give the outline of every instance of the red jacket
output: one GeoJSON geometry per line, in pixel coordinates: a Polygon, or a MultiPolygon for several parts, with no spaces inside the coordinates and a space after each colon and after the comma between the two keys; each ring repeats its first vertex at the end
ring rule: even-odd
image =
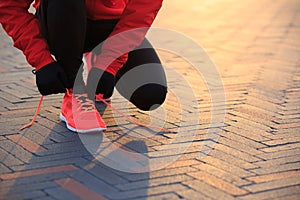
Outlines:
{"type": "MultiPolygon", "coordinates": [[[[0,0],[0,22],[5,30],[12,38],[14,42],[14,46],[23,52],[29,64],[38,69],[54,61],[50,54],[47,43],[43,37],[42,37],[37,18],[32,14],[28,12],[28,9],[34,0],[0,0]]],[[[120,19],[111,36],[132,29],[144,27],[149,28],[157,14],[162,4],[162,0],[86,0],[87,17],[94,20],[101,19],[120,19]]],[[[134,38],[130,37],[126,38],[126,45],[131,47],[127,50],[132,50],[140,44],[144,38],[146,31],[140,31],[134,38]]],[[[114,57],[114,55],[119,55],[118,49],[122,48],[122,44],[112,48],[104,44],[102,50],[103,57],[114,57]]],[[[110,67],[111,73],[115,74],[117,70],[121,68],[126,59],[121,59],[121,61],[115,63],[110,67]]],[[[34,5],[36,8],[39,4],[39,0],[35,0],[34,5]]]]}

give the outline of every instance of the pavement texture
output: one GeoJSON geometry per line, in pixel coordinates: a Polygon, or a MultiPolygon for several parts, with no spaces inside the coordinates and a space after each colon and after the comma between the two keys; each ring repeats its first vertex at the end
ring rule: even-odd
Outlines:
{"type": "MultiPolygon", "coordinates": [[[[210,91],[203,77],[196,73],[195,69],[177,55],[161,51],[159,54],[164,64],[177,71],[173,75],[171,70],[166,70],[170,92],[163,106],[164,114],[159,111],[150,113],[139,111],[116,93],[111,104],[137,120],[147,123],[163,126],[175,132],[170,133],[162,132],[156,133],[148,129],[137,127],[101,104],[97,104],[109,129],[104,133],[82,136],[68,131],[59,119],[60,107],[62,95],[46,96],[35,125],[20,132],[19,128],[31,120],[40,97],[35,85],[35,79],[21,52],[12,47],[12,41],[0,28],[0,88],[1,92],[0,121],[0,199],[182,199],[300,199],[300,39],[300,0],[242,0],[192,0],[188,1],[176,0],[166,0],[154,26],[176,30],[192,38],[203,47],[214,62],[219,72],[224,86],[225,102],[220,97],[213,105],[211,99],[212,93],[223,94],[222,89],[210,91]],[[88,147],[106,144],[116,146],[115,151],[122,149],[124,155],[111,151],[101,158],[95,158],[96,153],[88,147]],[[188,90],[179,77],[188,82],[194,93],[193,103],[180,102],[178,98],[187,95],[188,90]],[[130,160],[129,152],[138,152],[146,158],[139,162],[130,160]],[[140,163],[134,173],[119,169],[132,163],[140,163]],[[218,122],[210,123],[213,109],[222,118],[218,122]],[[150,167],[161,166],[171,158],[177,158],[156,171],[150,167]],[[94,142],[87,143],[85,139],[92,138],[94,142]],[[155,164],[146,169],[154,159],[155,164]],[[198,111],[199,115],[192,115],[198,111]]],[[[183,44],[170,40],[178,46],[183,44]]]]}

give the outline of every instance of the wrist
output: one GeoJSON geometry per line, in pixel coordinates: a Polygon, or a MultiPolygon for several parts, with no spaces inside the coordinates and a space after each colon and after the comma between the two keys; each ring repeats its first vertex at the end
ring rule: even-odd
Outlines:
{"type": "Polygon", "coordinates": [[[43,62],[38,63],[40,64],[35,67],[35,71],[37,71],[46,66],[56,61],[51,57],[47,59],[42,61],[43,62]]]}

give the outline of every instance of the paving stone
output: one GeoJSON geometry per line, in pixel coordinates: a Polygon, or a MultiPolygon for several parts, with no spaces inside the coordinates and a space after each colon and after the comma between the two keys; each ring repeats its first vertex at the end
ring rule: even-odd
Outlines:
{"type": "Polygon", "coordinates": [[[17,179],[13,179],[3,180],[1,183],[1,187],[4,188],[12,187],[13,186],[26,185],[30,186],[31,184],[47,182],[51,182],[58,179],[68,178],[67,174],[62,171],[63,172],[58,172],[46,174],[41,174],[33,176],[20,177],[16,180],[17,179]]]}
{"type": "Polygon", "coordinates": [[[278,152],[288,150],[298,149],[300,147],[300,143],[295,143],[291,142],[289,143],[281,144],[272,146],[267,148],[262,148],[258,150],[260,150],[267,153],[278,152]]]}
{"type": "Polygon", "coordinates": [[[83,171],[76,171],[72,172],[68,172],[68,174],[73,178],[70,180],[72,184],[70,185],[76,185],[75,181],[78,182],[82,183],[85,186],[91,190],[99,194],[107,196],[107,195],[118,192],[118,190],[108,183],[106,182],[109,182],[108,179],[103,179],[100,174],[97,176],[92,175],[83,171]],[[100,179],[101,177],[102,179],[102,180],[100,179]]]}
{"type": "MultiPolygon", "coordinates": [[[[40,191],[31,191],[29,192],[25,191],[21,193],[21,192],[16,191],[12,193],[11,193],[6,196],[5,197],[5,198],[10,199],[18,200],[19,198],[19,200],[30,199],[40,199],[44,197],[45,197],[46,194],[44,192],[40,191]]],[[[0,196],[1,198],[1,194],[0,196]]]]}
{"type": "Polygon", "coordinates": [[[187,174],[189,175],[208,184],[234,196],[243,195],[247,194],[248,192],[248,191],[241,189],[234,185],[221,179],[207,173],[200,172],[196,172],[195,173],[191,173],[187,174]]]}
{"type": "Polygon", "coordinates": [[[227,181],[228,182],[241,186],[250,184],[250,181],[243,179],[240,177],[234,174],[232,174],[216,167],[206,164],[202,164],[193,166],[194,167],[210,174],[223,179],[227,181]]]}
{"type": "Polygon", "coordinates": [[[8,166],[19,165],[24,164],[24,162],[17,158],[5,151],[0,148],[1,161],[4,165],[8,166]]]}
{"type": "Polygon", "coordinates": [[[63,165],[71,165],[75,164],[80,166],[81,165],[86,166],[89,162],[82,158],[67,158],[69,159],[58,160],[54,160],[51,162],[34,162],[26,165],[12,166],[12,170],[17,171],[21,171],[25,169],[31,170],[35,169],[51,167],[55,167],[63,165]]]}
{"type": "MultiPolygon", "coordinates": [[[[180,199],[179,196],[173,193],[169,193],[169,194],[156,195],[148,196],[147,197],[148,200],[175,200],[180,199]]],[[[135,199],[136,200],[142,200],[146,198],[144,197],[135,199]]]]}
{"type": "Polygon", "coordinates": [[[273,181],[274,180],[278,180],[293,177],[299,177],[300,175],[299,170],[294,170],[290,171],[282,172],[270,174],[258,176],[249,177],[246,179],[253,181],[257,183],[273,181]]]}
{"type": "Polygon", "coordinates": [[[270,190],[277,188],[281,188],[295,185],[299,185],[300,181],[299,177],[290,177],[292,178],[287,178],[285,179],[272,181],[264,183],[259,183],[257,184],[244,187],[246,189],[254,193],[257,192],[265,191],[270,190]]]}
{"type": "MultiPolygon", "coordinates": [[[[89,173],[108,183],[112,185],[125,183],[129,183],[127,179],[129,175],[125,173],[116,173],[119,171],[117,171],[105,166],[102,164],[96,162],[92,163],[90,161],[90,165],[91,163],[93,167],[89,167],[88,170],[89,173]],[[123,177],[124,176],[126,177],[123,177]]],[[[147,175],[143,174],[139,174],[136,176],[141,177],[147,177],[147,175]]]]}
{"type": "Polygon", "coordinates": [[[7,138],[16,144],[20,145],[22,147],[26,150],[32,153],[36,153],[34,152],[39,151],[47,150],[38,144],[27,138],[22,135],[18,134],[19,135],[11,135],[7,136],[7,138]]]}
{"type": "Polygon", "coordinates": [[[262,124],[258,122],[254,122],[248,119],[245,119],[241,117],[233,116],[229,116],[231,117],[227,117],[231,120],[233,120],[233,124],[240,123],[246,124],[248,125],[242,127],[247,129],[245,130],[251,130],[249,131],[256,129],[264,131],[268,131],[272,130],[272,128],[268,126],[262,124]]]}
{"type": "MultiPolygon", "coordinates": [[[[3,188],[5,189],[1,192],[5,193],[5,196],[16,195],[22,193],[28,193],[29,196],[29,192],[37,192],[41,190],[43,190],[49,188],[56,187],[56,185],[54,183],[50,182],[43,182],[41,183],[33,183],[29,185],[23,185],[13,186],[10,188],[3,188]]],[[[30,199],[29,197],[28,199],[30,199]]]]}
{"type": "Polygon", "coordinates": [[[251,155],[255,155],[254,156],[263,153],[260,151],[261,149],[256,148],[249,145],[244,144],[240,142],[228,139],[225,137],[220,137],[218,140],[218,142],[225,145],[230,147],[234,149],[239,149],[241,151],[251,155]]]}
{"type": "Polygon", "coordinates": [[[300,159],[299,155],[295,154],[297,155],[288,156],[274,159],[272,159],[265,161],[261,161],[254,163],[257,167],[258,166],[262,168],[265,168],[278,165],[286,164],[291,163],[295,163],[300,161],[300,159]]]}
{"type": "Polygon", "coordinates": [[[299,134],[300,129],[294,129],[290,130],[289,128],[289,131],[278,130],[271,136],[268,137],[273,140],[280,139],[283,141],[283,142],[296,137],[299,137],[298,132],[299,134]]]}
{"type": "Polygon", "coordinates": [[[194,189],[186,189],[188,190],[176,191],[176,192],[181,198],[186,199],[192,200],[195,199],[203,200],[210,199],[214,199],[211,197],[209,197],[198,191],[192,190],[194,189]]]}
{"type": "Polygon", "coordinates": [[[182,160],[178,161],[178,159],[176,162],[170,163],[171,164],[165,167],[167,168],[176,168],[180,167],[191,166],[195,164],[196,164],[200,163],[196,160],[193,159],[189,160],[182,160]]]}
{"type": "Polygon", "coordinates": [[[216,149],[220,151],[222,151],[228,154],[236,157],[249,162],[256,162],[262,160],[262,159],[257,157],[256,155],[252,155],[245,152],[243,152],[239,149],[235,149],[228,146],[226,146],[222,144],[218,144],[215,146],[215,150],[216,149]]]}
{"type": "Polygon", "coordinates": [[[299,199],[300,195],[300,194],[293,194],[295,195],[291,194],[293,195],[288,194],[287,196],[278,198],[279,199],[295,200],[299,199]]]}
{"type": "Polygon", "coordinates": [[[285,150],[273,152],[257,155],[257,157],[259,157],[265,160],[267,160],[279,158],[287,157],[295,155],[299,155],[300,153],[299,149],[287,149],[289,150],[285,150]]]}
{"type": "MultiPolygon", "coordinates": [[[[155,171],[150,174],[151,178],[157,178],[167,176],[177,175],[181,175],[190,172],[195,171],[197,170],[191,167],[183,167],[181,168],[163,169],[155,171]]],[[[149,175],[145,174],[128,174],[127,176],[126,174],[126,179],[130,180],[131,181],[135,181],[140,180],[147,179],[147,175],[149,178],[149,175]]]]}
{"type": "Polygon", "coordinates": [[[102,200],[106,199],[106,198],[99,194],[88,188],[84,185],[70,178],[65,178],[67,179],[60,179],[55,181],[55,183],[59,185],[70,192],[74,194],[82,199],[87,198],[87,197],[92,200],[92,199],[96,200],[102,200]]]}
{"type": "Polygon", "coordinates": [[[273,135],[269,133],[256,130],[255,131],[245,130],[242,129],[238,127],[234,126],[229,126],[225,127],[225,131],[226,130],[250,139],[256,141],[262,141],[266,140],[270,137],[273,135]]]}
{"type": "Polygon", "coordinates": [[[54,197],[46,196],[44,197],[33,198],[33,200],[36,200],[34,199],[39,200],[55,200],[55,198],[54,197]]]}
{"type": "Polygon", "coordinates": [[[30,160],[30,163],[36,163],[49,162],[58,161],[62,159],[73,159],[80,158],[84,156],[90,155],[90,153],[86,151],[82,150],[78,150],[78,151],[69,152],[65,153],[53,154],[40,157],[35,157],[30,160]]]}
{"type": "MultiPolygon", "coordinates": [[[[210,153],[210,156],[214,157],[221,160],[236,166],[241,167],[243,169],[254,169],[259,167],[256,164],[260,162],[251,163],[234,156],[226,153],[222,151],[215,149],[210,153]]],[[[262,160],[261,162],[263,162],[262,160]]]]}
{"type": "Polygon", "coordinates": [[[0,164],[0,172],[3,173],[8,173],[12,171],[12,170],[8,168],[8,167],[1,163],[0,164]]]}
{"type": "Polygon", "coordinates": [[[191,188],[197,191],[201,194],[202,193],[210,198],[215,199],[233,199],[235,198],[225,192],[221,191],[214,187],[209,185],[209,184],[204,183],[198,180],[194,180],[194,181],[183,182],[184,185],[186,185],[191,188]]]}
{"type": "Polygon", "coordinates": [[[133,190],[111,194],[110,193],[109,198],[114,199],[127,199],[141,197],[145,197],[145,199],[147,195],[151,195],[160,194],[166,193],[174,191],[186,190],[188,188],[180,184],[171,184],[169,185],[154,187],[153,187],[149,190],[145,189],[133,190]]]}
{"type": "Polygon", "coordinates": [[[134,182],[130,182],[114,186],[121,190],[128,190],[142,188],[153,187],[163,185],[167,185],[177,183],[182,183],[180,182],[191,180],[192,178],[186,175],[179,175],[174,176],[169,176],[151,179],[151,181],[147,180],[138,181],[134,182]]]}
{"type": "MultiPolygon", "coordinates": [[[[26,130],[19,131],[19,128],[31,120],[40,98],[31,69],[23,54],[13,46],[13,42],[0,27],[0,130],[0,199],[139,199],[300,199],[299,177],[300,87],[299,54],[300,13],[298,0],[282,1],[261,0],[255,3],[251,0],[238,1],[234,0],[214,0],[206,1],[190,0],[188,4],[180,0],[165,0],[153,26],[165,28],[180,32],[202,46],[203,50],[199,53],[187,42],[180,42],[171,35],[156,37],[156,41],[167,37],[168,41],[158,41],[160,46],[169,45],[181,49],[179,55],[163,50],[157,51],[165,67],[168,80],[168,96],[162,107],[167,115],[154,114],[153,121],[175,132],[169,133],[156,133],[140,128],[119,116],[115,116],[110,109],[104,109],[102,104],[96,105],[108,126],[105,136],[119,148],[136,152],[143,143],[145,155],[156,156],[157,163],[162,163],[169,159],[175,159],[162,169],[145,173],[126,173],[111,168],[96,160],[81,142],[79,135],[70,132],[59,119],[60,107],[63,95],[48,95],[44,100],[35,124],[26,130]],[[214,64],[223,85],[216,88],[219,77],[211,73],[213,68],[206,59],[206,52],[214,64]],[[200,70],[200,74],[183,55],[188,53],[200,70]],[[188,99],[186,81],[193,90],[195,99],[188,99]],[[196,123],[192,124],[194,112],[199,112],[196,123]],[[210,124],[213,111],[217,120],[210,124]],[[182,125],[182,135],[176,133],[182,125]],[[161,152],[168,144],[171,149],[161,152]],[[184,144],[191,144],[188,149],[184,149],[184,144]],[[226,97],[225,103],[223,99],[224,93],[226,97]]],[[[112,104],[138,121],[148,123],[150,119],[147,112],[140,111],[116,92],[113,97],[112,104]]],[[[30,13],[36,12],[31,6],[30,13]]]]}
{"type": "Polygon", "coordinates": [[[32,170],[29,170],[17,172],[2,174],[0,175],[0,179],[5,180],[15,179],[29,176],[33,176],[43,174],[53,173],[57,172],[66,171],[74,170],[78,169],[74,166],[70,165],[64,165],[66,166],[61,166],[45,168],[32,170]]]}
{"type": "Polygon", "coordinates": [[[243,169],[239,167],[232,165],[229,163],[218,159],[210,156],[207,156],[201,160],[207,164],[217,167],[219,167],[218,168],[241,177],[247,176],[251,174],[250,172],[243,169]]]}
{"type": "Polygon", "coordinates": [[[277,166],[275,165],[269,167],[263,168],[252,169],[251,171],[257,174],[266,174],[270,173],[283,172],[283,171],[299,169],[300,167],[300,163],[298,162],[299,163],[295,162],[297,163],[289,163],[277,166]]]}
{"type": "Polygon", "coordinates": [[[278,146],[287,144],[292,143],[296,143],[300,142],[300,137],[298,136],[294,137],[292,137],[281,139],[276,139],[268,141],[264,141],[263,143],[269,146],[275,146],[279,145],[278,146]]]}
{"type": "Polygon", "coordinates": [[[222,135],[222,136],[237,142],[245,144],[252,147],[257,148],[255,149],[266,147],[265,143],[262,144],[261,142],[257,142],[242,136],[236,134],[231,132],[224,132],[222,135]]]}
{"type": "Polygon", "coordinates": [[[70,199],[78,200],[80,199],[79,197],[64,189],[59,187],[55,187],[57,188],[53,188],[45,189],[45,192],[52,197],[55,197],[53,198],[61,200],[70,199]]]}

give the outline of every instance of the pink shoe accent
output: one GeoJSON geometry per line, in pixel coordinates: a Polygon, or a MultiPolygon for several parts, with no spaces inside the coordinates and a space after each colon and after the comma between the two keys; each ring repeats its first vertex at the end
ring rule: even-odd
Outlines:
{"type": "Polygon", "coordinates": [[[65,122],[68,129],[74,132],[82,133],[86,133],[106,130],[106,126],[105,123],[101,117],[94,104],[87,96],[87,94],[72,94],[71,90],[65,94],[62,104],[61,110],[60,119],[65,122]]]}

